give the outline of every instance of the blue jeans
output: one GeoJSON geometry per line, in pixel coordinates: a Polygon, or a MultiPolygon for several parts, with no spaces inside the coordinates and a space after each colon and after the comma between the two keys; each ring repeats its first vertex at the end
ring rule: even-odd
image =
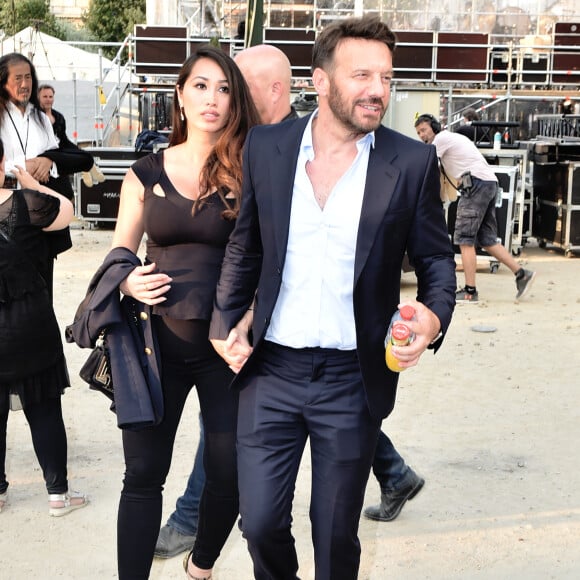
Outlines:
{"type": "Polygon", "coordinates": [[[199,417],[200,431],[200,436],[198,446],[195,457],[193,469],[189,477],[186,488],[182,496],[179,497],[176,503],[176,508],[167,521],[167,525],[173,528],[183,535],[194,536],[197,532],[200,499],[205,483],[205,473],[203,464],[204,442],[204,433],[201,413],[199,417]]]}
{"type": "Polygon", "coordinates": [[[382,493],[391,492],[402,487],[407,483],[407,477],[413,474],[412,470],[407,466],[404,460],[397,451],[389,438],[381,431],[379,435],[372,466],[373,472],[379,483],[382,493]]]}

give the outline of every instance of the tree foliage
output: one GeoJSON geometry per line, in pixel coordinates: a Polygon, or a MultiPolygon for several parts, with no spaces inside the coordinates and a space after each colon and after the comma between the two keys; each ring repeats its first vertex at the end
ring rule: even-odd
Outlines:
{"type": "MultiPolygon", "coordinates": [[[[83,19],[86,27],[95,39],[101,42],[113,42],[120,43],[132,32],[135,24],[142,24],[146,22],[146,0],[91,0],[88,10],[83,19]]],[[[107,56],[112,57],[117,53],[119,47],[106,47],[103,51],[107,56]]]]}
{"type": "Polygon", "coordinates": [[[2,28],[7,36],[11,36],[29,26],[35,27],[40,31],[58,38],[63,39],[65,35],[64,31],[56,18],[50,11],[50,4],[49,0],[3,0],[0,4],[0,28],[2,28]]]}

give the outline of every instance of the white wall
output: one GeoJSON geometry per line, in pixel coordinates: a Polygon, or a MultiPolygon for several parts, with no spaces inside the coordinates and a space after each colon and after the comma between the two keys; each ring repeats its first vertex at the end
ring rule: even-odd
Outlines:
{"type": "Polygon", "coordinates": [[[147,25],[151,25],[174,26],[178,25],[178,0],[146,0],[146,21],[147,25]]]}
{"type": "Polygon", "coordinates": [[[50,5],[51,12],[57,17],[67,19],[80,20],[83,12],[88,10],[90,0],[51,0],[50,5]]]}

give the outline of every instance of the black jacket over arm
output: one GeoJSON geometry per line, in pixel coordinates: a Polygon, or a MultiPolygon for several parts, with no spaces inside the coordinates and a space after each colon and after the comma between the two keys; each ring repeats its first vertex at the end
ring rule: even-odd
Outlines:
{"type": "Polygon", "coordinates": [[[105,258],[103,263],[90,281],[86,296],[78,308],[73,323],[66,328],[65,336],[68,343],[73,342],[83,348],[92,348],[102,330],[106,329],[115,399],[113,408],[116,412],[118,427],[135,430],[159,424],[163,417],[163,398],[160,377],[160,368],[157,355],[157,347],[151,321],[150,307],[127,296],[120,299],[119,285],[141,261],[134,253],[125,248],[113,248],[105,258]]]}

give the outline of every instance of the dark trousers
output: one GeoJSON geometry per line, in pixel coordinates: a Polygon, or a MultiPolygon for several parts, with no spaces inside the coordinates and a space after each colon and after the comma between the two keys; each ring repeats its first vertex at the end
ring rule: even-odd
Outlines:
{"type": "MultiPolygon", "coordinates": [[[[193,557],[194,563],[203,569],[212,567],[228,537],[238,515],[238,500],[235,437],[238,395],[228,387],[234,375],[208,341],[208,323],[201,321],[178,321],[154,317],[161,356],[162,377],[165,410],[162,423],[156,427],[135,431],[123,431],[123,444],[126,468],[118,515],[117,538],[119,580],[147,580],[149,574],[162,517],[162,491],[170,466],[176,432],[188,393],[196,385],[203,419],[205,443],[204,458],[206,481],[199,508],[198,530],[193,557]]],[[[191,449],[192,461],[196,449],[191,449]]]]}
{"type": "Polygon", "coordinates": [[[167,524],[182,534],[193,536],[197,534],[197,530],[199,515],[199,505],[205,482],[205,474],[203,464],[204,445],[203,422],[200,414],[200,436],[192,471],[189,477],[185,491],[177,500],[175,510],[167,520],[167,524]]]}
{"type": "MultiPolygon", "coordinates": [[[[42,470],[48,494],[60,494],[68,491],[67,470],[67,438],[62,413],[61,401],[60,397],[50,398],[36,404],[27,405],[23,410],[30,427],[34,450],[42,470]]],[[[8,487],[5,470],[7,426],[9,410],[8,404],[5,404],[6,411],[0,414],[0,493],[4,493],[8,487]]]]}
{"type": "Polygon", "coordinates": [[[312,480],[310,515],[314,548],[316,580],[353,580],[357,579],[360,560],[360,544],[358,538],[359,518],[381,422],[371,418],[367,405],[356,352],[330,349],[291,349],[266,342],[257,356],[255,368],[241,390],[238,420],[238,474],[243,532],[253,561],[255,578],[259,580],[293,580],[297,578],[298,564],[291,528],[291,510],[297,474],[307,439],[310,438],[312,480]]]}

